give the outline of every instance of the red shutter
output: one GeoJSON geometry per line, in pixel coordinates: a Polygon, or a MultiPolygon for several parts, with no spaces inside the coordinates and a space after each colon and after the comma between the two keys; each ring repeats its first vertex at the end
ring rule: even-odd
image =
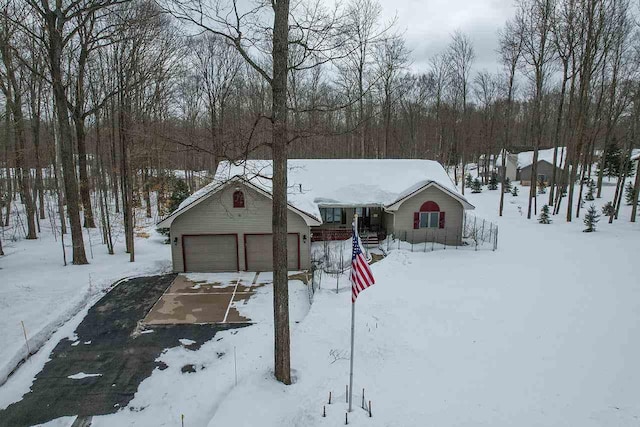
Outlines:
{"type": "Polygon", "coordinates": [[[415,229],[419,229],[420,223],[420,213],[418,212],[414,212],[414,221],[413,228],[415,229]]]}
{"type": "Polygon", "coordinates": [[[445,228],[445,212],[440,212],[439,215],[439,228],[445,228]]]}

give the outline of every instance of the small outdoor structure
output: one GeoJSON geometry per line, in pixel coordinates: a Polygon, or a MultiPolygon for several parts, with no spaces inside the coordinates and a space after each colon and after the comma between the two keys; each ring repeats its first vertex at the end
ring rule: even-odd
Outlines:
{"type": "MultiPolygon", "coordinates": [[[[522,185],[527,186],[531,185],[534,153],[533,150],[516,154],[506,152],[506,176],[512,181],[520,181],[522,185]]],[[[551,182],[554,168],[554,149],[552,149],[539,150],[538,155],[536,175],[536,182],[542,181],[547,185],[551,182]]],[[[558,147],[556,163],[556,177],[560,178],[566,159],[566,154],[565,147],[558,147]]],[[[496,161],[496,165],[498,177],[502,177],[502,154],[500,154],[496,161]]]]}
{"type": "MultiPolygon", "coordinates": [[[[312,241],[346,239],[351,235],[351,220],[356,212],[359,216],[359,231],[364,243],[376,243],[391,233],[413,243],[431,241],[452,245],[461,244],[464,210],[474,208],[457,190],[441,164],[431,160],[301,159],[288,161],[288,261],[290,270],[308,269],[311,264],[310,248],[312,241]]],[[[270,271],[272,263],[271,206],[271,186],[272,166],[269,160],[248,160],[239,163],[221,162],[212,182],[186,199],[177,210],[158,223],[159,228],[169,228],[174,272],[250,271],[270,271]]]]}

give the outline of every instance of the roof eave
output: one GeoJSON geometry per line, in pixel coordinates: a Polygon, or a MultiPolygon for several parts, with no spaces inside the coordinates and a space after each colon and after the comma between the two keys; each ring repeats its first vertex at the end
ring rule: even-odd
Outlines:
{"type": "MultiPolygon", "coordinates": [[[[215,187],[200,197],[184,207],[173,212],[166,218],[160,221],[155,225],[159,228],[170,228],[173,221],[179,216],[231,183],[239,181],[271,199],[272,197],[271,193],[253,184],[249,181],[238,176],[233,176],[227,181],[215,187]]],[[[322,221],[311,214],[300,209],[287,202],[287,207],[300,215],[308,226],[317,226],[322,224],[322,221]]]]}

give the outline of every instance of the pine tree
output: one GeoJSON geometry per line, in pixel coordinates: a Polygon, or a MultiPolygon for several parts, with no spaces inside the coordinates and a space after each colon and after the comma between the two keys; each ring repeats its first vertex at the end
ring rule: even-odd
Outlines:
{"type": "Polygon", "coordinates": [[[544,181],[542,179],[538,181],[538,186],[537,184],[538,190],[538,194],[546,194],[546,185],[544,181]]]}
{"type": "Polygon", "coordinates": [[[473,180],[471,174],[467,174],[465,178],[465,187],[470,188],[471,188],[473,184],[473,180]]]}
{"type": "Polygon", "coordinates": [[[496,190],[498,189],[498,185],[497,176],[496,178],[495,174],[492,174],[488,184],[488,189],[491,190],[496,190]]]}
{"type": "MultiPolygon", "coordinates": [[[[615,135],[606,150],[606,155],[601,163],[600,167],[604,167],[603,174],[608,177],[619,177],[622,173],[620,162],[624,155],[617,142],[615,135]]],[[[626,175],[630,175],[632,172],[632,167],[631,162],[624,162],[622,166],[623,168],[627,166],[626,175]]]]}
{"type": "Polygon", "coordinates": [[[633,204],[634,194],[634,190],[633,186],[631,182],[628,182],[626,187],[625,188],[625,199],[626,205],[630,205],[629,206],[633,204]]]}
{"type": "Polygon", "coordinates": [[[595,199],[594,196],[594,192],[596,187],[595,183],[593,179],[589,179],[587,182],[587,192],[584,198],[584,199],[588,201],[592,201],[595,199]]]}
{"type": "Polygon", "coordinates": [[[185,181],[181,179],[174,179],[172,183],[172,192],[169,200],[169,204],[166,210],[170,213],[178,209],[179,206],[190,194],[188,187],[185,181]]]}
{"type": "Polygon", "coordinates": [[[512,190],[511,191],[512,196],[516,197],[517,196],[519,191],[517,186],[513,186],[512,190]]]}
{"type": "Polygon", "coordinates": [[[482,191],[482,187],[481,183],[477,177],[474,181],[473,179],[472,186],[471,184],[472,193],[479,193],[482,191]]]}
{"type": "Polygon", "coordinates": [[[605,216],[609,217],[613,215],[614,215],[615,211],[614,207],[612,203],[613,202],[607,202],[602,208],[602,214],[605,216]]]}
{"type": "Polygon", "coordinates": [[[538,221],[541,224],[550,224],[551,220],[549,216],[549,206],[545,204],[542,208],[538,221]]]}
{"type": "Polygon", "coordinates": [[[600,216],[597,212],[594,204],[591,204],[586,214],[584,219],[584,223],[587,228],[582,231],[585,232],[592,232],[596,231],[596,225],[599,220],[600,216]]]}
{"type": "Polygon", "coordinates": [[[510,179],[507,177],[506,176],[503,185],[503,191],[506,193],[508,193],[512,191],[512,185],[510,179]]]}

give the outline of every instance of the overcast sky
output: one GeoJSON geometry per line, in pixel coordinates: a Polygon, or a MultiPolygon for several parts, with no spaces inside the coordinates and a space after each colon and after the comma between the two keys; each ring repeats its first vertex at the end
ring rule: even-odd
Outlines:
{"type": "Polygon", "coordinates": [[[476,59],[472,71],[479,71],[485,68],[492,72],[496,71],[498,67],[496,54],[498,30],[503,27],[506,20],[513,16],[515,10],[512,0],[379,0],[382,6],[384,19],[391,19],[396,13],[398,17],[398,28],[404,32],[408,48],[412,50],[413,71],[426,71],[430,57],[444,50],[450,41],[450,36],[457,28],[471,37],[476,54],[476,59]]]}

